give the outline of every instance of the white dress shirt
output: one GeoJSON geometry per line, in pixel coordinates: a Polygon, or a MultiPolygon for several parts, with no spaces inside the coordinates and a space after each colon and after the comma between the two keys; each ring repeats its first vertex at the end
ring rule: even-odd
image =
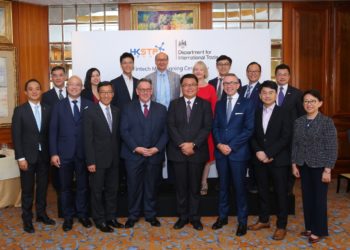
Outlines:
{"type": "Polygon", "coordinates": [[[270,119],[274,108],[276,104],[275,103],[270,106],[268,107],[263,106],[262,123],[264,134],[266,134],[266,132],[268,125],[270,119]]]}
{"type": "Polygon", "coordinates": [[[127,86],[127,87],[129,94],[131,100],[133,96],[133,90],[134,92],[133,85],[133,80],[132,76],[130,79],[127,75],[123,74],[122,75],[127,86]]]}

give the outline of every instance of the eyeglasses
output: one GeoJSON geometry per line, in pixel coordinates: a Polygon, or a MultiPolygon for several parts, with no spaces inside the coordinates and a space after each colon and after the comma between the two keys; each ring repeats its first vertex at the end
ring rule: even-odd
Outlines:
{"type": "Polygon", "coordinates": [[[183,84],[182,87],[185,88],[189,88],[196,87],[199,85],[197,84],[183,84]]]}
{"type": "Polygon", "coordinates": [[[99,94],[104,95],[109,95],[113,94],[113,91],[100,91],[99,94]]]}
{"type": "Polygon", "coordinates": [[[315,105],[317,102],[317,100],[304,100],[304,102],[303,102],[305,105],[310,104],[315,105]]]}
{"type": "Polygon", "coordinates": [[[223,85],[228,85],[239,84],[239,82],[233,81],[229,82],[223,82],[223,85]]]}
{"type": "Polygon", "coordinates": [[[222,67],[226,66],[230,66],[232,64],[226,63],[218,63],[217,66],[222,67]]]}
{"type": "Polygon", "coordinates": [[[252,71],[248,70],[248,73],[251,74],[256,73],[260,73],[262,71],[252,71]]]}
{"type": "Polygon", "coordinates": [[[151,92],[153,90],[151,88],[143,89],[139,88],[137,89],[141,94],[142,92],[142,94],[151,92]]]}

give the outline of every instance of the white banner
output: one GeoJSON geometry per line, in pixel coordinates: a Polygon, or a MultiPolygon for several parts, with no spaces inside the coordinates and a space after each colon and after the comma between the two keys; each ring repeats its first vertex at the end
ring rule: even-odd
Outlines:
{"type": "Polygon", "coordinates": [[[217,77],[216,64],[217,57],[224,54],[232,58],[233,61],[231,69],[231,73],[236,73],[242,81],[243,85],[247,84],[246,71],[246,67],[250,62],[255,61],[262,65],[262,75],[261,80],[265,80],[270,79],[271,55],[270,35],[268,30],[253,29],[251,30],[182,30],[160,31],[121,31],[99,32],[73,32],[72,40],[73,74],[80,76],[83,80],[88,69],[92,67],[98,68],[101,72],[101,76],[102,80],[112,80],[121,74],[119,58],[122,53],[129,52],[133,54],[135,58],[135,69],[133,75],[137,78],[141,78],[156,70],[154,58],[156,54],[162,51],[169,55],[169,69],[178,73],[181,75],[192,72],[192,68],[195,63],[200,60],[204,61],[209,69],[209,75],[208,80],[217,77]]]}

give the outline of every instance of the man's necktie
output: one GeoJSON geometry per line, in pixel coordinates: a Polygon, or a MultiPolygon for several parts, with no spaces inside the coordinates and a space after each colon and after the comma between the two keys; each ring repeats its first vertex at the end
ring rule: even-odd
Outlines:
{"type": "Polygon", "coordinates": [[[37,126],[39,131],[40,131],[41,127],[41,118],[39,109],[40,107],[39,105],[35,105],[35,109],[34,114],[37,126]]]}
{"type": "Polygon", "coordinates": [[[64,98],[64,97],[62,93],[63,91],[61,88],[59,91],[59,100],[65,99],[64,98]]]}
{"type": "Polygon", "coordinates": [[[189,124],[191,113],[191,101],[187,101],[186,113],[187,117],[187,121],[189,124]]]}
{"type": "Polygon", "coordinates": [[[232,108],[232,97],[227,97],[228,100],[226,114],[227,112],[227,124],[229,121],[231,116],[232,108]]]}
{"type": "Polygon", "coordinates": [[[245,98],[249,99],[251,94],[251,90],[252,86],[250,85],[248,85],[247,90],[245,94],[245,98]]]}
{"type": "Polygon", "coordinates": [[[285,95],[284,95],[283,91],[283,87],[281,85],[280,90],[278,97],[278,106],[281,106],[284,100],[285,95]]]}
{"type": "Polygon", "coordinates": [[[74,105],[73,111],[74,109],[73,115],[74,119],[76,122],[79,121],[80,117],[80,112],[77,104],[77,100],[74,100],[72,101],[74,105]]]}
{"type": "Polygon", "coordinates": [[[220,100],[222,95],[222,83],[223,79],[222,78],[218,78],[218,84],[217,95],[217,99],[220,100]]]}
{"type": "Polygon", "coordinates": [[[112,132],[112,118],[110,112],[110,108],[108,107],[106,107],[106,112],[108,125],[111,132],[112,132]]]}
{"type": "Polygon", "coordinates": [[[144,115],[147,119],[149,112],[148,105],[146,104],[143,105],[144,109],[144,115]]]}

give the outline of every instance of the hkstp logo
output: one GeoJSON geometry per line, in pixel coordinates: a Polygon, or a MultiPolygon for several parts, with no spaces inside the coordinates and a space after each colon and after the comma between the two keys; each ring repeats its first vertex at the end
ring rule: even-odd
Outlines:
{"type": "Polygon", "coordinates": [[[154,56],[160,52],[165,51],[164,46],[164,42],[162,42],[160,46],[155,45],[153,48],[132,48],[130,49],[130,53],[137,57],[143,56],[144,57],[149,56],[153,57],[154,56]]]}

